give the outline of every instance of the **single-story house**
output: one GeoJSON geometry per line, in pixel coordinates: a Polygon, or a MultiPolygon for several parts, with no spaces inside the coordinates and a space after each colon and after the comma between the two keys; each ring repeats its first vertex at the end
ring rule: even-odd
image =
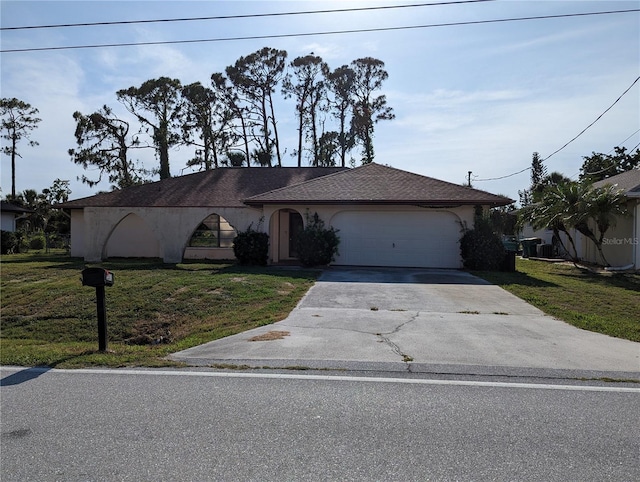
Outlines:
{"type": "Polygon", "coordinates": [[[474,207],[479,205],[486,209],[514,202],[505,197],[374,163],[354,168],[221,168],[168,179],[62,203],[56,206],[69,211],[71,218],[71,254],[92,263],[112,257],[159,257],[169,264],[188,259],[234,259],[232,244],[236,233],[250,227],[268,233],[270,237],[269,261],[273,263],[290,262],[296,260],[294,234],[305,226],[307,215],[318,214],[325,224],[339,230],[340,243],[335,265],[461,268],[459,244],[463,226],[473,228],[474,207]]]}
{"type": "MultiPolygon", "coordinates": [[[[594,183],[593,187],[603,187],[607,185],[611,185],[623,191],[627,201],[627,210],[630,216],[624,217],[617,217],[615,226],[610,227],[605,234],[603,245],[603,253],[612,267],[622,267],[640,269],[640,169],[633,169],[594,183]]],[[[602,261],[593,242],[587,239],[579,233],[575,233],[578,258],[588,262],[601,263],[602,261]]],[[[595,233],[596,228],[593,224],[592,227],[595,233]]]]}
{"type": "Polygon", "coordinates": [[[0,204],[1,230],[3,231],[16,232],[16,220],[34,211],[6,202],[1,200],[0,204]]]}

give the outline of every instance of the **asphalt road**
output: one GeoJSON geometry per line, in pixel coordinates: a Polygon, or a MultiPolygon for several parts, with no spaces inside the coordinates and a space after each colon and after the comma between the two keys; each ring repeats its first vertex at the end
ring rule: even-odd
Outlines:
{"type": "Polygon", "coordinates": [[[1,481],[220,480],[468,480],[621,481],[640,480],[640,419],[640,387],[636,384],[565,381],[557,385],[487,380],[438,380],[421,375],[399,374],[361,377],[350,374],[338,377],[335,372],[290,372],[283,374],[261,370],[240,372],[160,370],[39,370],[5,367],[1,369],[1,481]]]}

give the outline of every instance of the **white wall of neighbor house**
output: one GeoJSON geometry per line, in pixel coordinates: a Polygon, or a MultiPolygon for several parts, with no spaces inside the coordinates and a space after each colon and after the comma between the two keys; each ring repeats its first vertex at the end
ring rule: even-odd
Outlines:
{"type": "Polygon", "coordinates": [[[0,227],[1,230],[11,232],[15,232],[15,214],[12,212],[4,212],[4,211],[0,213],[0,218],[1,222],[0,227]]]}
{"type": "MultiPolygon", "coordinates": [[[[603,239],[603,251],[606,259],[612,267],[625,267],[631,265],[638,267],[638,245],[639,241],[638,232],[638,211],[639,203],[634,200],[629,203],[628,208],[629,216],[617,217],[615,226],[611,227],[607,230],[603,239]]],[[[594,243],[589,239],[580,233],[576,233],[576,236],[580,241],[579,257],[585,261],[602,265],[603,261],[594,243]]],[[[594,233],[599,234],[594,222],[592,220],[589,224],[594,233]]]]}
{"type": "Polygon", "coordinates": [[[72,256],[79,256],[90,262],[98,262],[109,256],[130,256],[161,257],[166,263],[177,263],[182,261],[187,245],[192,234],[202,221],[210,214],[218,214],[228,221],[237,231],[246,230],[251,224],[258,226],[262,214],[262,210],[250,208],[216,208],[202,207],[180,208],[160,208],[92,207],[72,212],[72,256]],[[127,233],[122,229],[117,228],[121,222],[123,228],[128,227],[131,233],[127,233]]]}
{"type": "Polygon", "coordinates": [[[541,239],[543,243],[548,244],[552,244],[553,240],[553,230],[549,229],[534,230],[530,224],[526,223],[522,228],[519,234],[519,239],[537,238],[541,239]]]}

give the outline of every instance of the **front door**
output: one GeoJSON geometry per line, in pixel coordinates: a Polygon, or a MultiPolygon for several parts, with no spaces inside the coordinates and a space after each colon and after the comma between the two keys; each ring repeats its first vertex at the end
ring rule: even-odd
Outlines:
{"type": "Polygon", "coordinates": [[[289,212],[289,258],[298,258],[297,242],[298,234],[304,229],[302,217],[298,212],[289,212]]]}

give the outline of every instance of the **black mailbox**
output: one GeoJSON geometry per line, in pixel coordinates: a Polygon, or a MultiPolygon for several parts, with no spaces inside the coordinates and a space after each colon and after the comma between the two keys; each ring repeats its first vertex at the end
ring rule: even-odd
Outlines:
{"type": "Polygon", "coordinates": [[[98,268],[87,268],[82,271],[82,285],[95,287],[112,286],[114,283],[114,274],[106,269],[98,268]]]}

